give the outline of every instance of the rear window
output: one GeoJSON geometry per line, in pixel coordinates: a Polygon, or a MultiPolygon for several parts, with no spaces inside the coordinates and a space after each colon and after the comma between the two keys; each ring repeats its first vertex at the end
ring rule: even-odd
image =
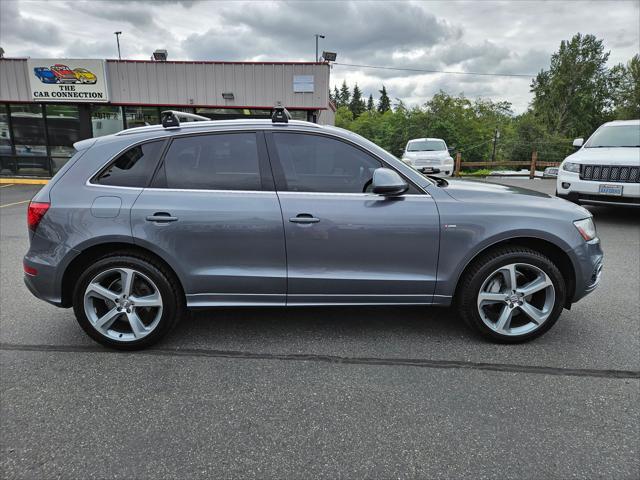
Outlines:
{"type": "Polygon", "coordinates": [[[119,156],[104,169],[95,179],[93,183],[103,185],[133,187],[146,187],[149,183],[159,159],[164,141],[156,141],[135,146],[126,151],[119,156]]]}
{"type": "Polygon", "coordinates": [[[164,160],[163,184],[168,188],[181,189],[236,190],[262,190],[257,142],[255,133],[230,133],[205,135],[173,139],[164,160]]]}

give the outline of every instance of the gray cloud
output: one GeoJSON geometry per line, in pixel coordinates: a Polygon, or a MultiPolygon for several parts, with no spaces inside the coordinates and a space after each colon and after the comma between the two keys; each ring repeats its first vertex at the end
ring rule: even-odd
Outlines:
{"type": "MultiPolygon", "coordinates": [[[[148,58],[156,48],[168,48],[170,59],[310,61],[314,54],[314,33],[325,34],[319,48],[338,52],[338,62],[405,68],[497,73],[535,73],[548,66],[550,54],[557,49],[560,42],[578,32],[594,34],[605,41],[606,48],[611,50],[610,64],[625,62],[637,51],[640,40],[640,3],[636,1],[550,2],[523,0],[517,2],[479,1],[420,1],[392,2],[336,1],[276,2],[148,0],[76,1],[0,1],[0,41],[8,56],[67,56],[112,58],[117,54],[113,31],[122,30],[122,49],[124,58],[148,58]]],[[[382,83],[386,85],[392,97],[401,97],[411,104],[422,104],[440,89],[452,94],[463,92],[468,96],[493,96],[497,100],[511,100],[518,111],[525,109],[530,99],[529,79],[435,74],[393,70],[380,70],[336,65],[331,72],[332,84],[357,82],[367,96],[372,92],[377,99],[382,83]]]]}
{"type": "Polygon", "coordinates": [[[34,18],[23,12],[18,3],[13,1],[4,1],[0,3],[0,39],[2,43],[36,46],[45,45],[43,46],[59,45],[62,39],[60,29],[55,23],[34,18]]]}

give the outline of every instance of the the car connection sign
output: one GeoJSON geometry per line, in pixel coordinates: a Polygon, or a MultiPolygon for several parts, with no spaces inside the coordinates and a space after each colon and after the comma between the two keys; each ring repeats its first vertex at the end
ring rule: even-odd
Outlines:
{"type": "Polygon", "coordinates": [[[27,65],[32,97],[34,101],[86,102],[108,102],[108,96],[104,61],[93,59],[28,59],[27,65]]]}

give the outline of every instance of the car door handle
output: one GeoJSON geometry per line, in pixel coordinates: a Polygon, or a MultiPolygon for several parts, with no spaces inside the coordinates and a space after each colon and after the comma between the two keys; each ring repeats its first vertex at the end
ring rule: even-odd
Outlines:
{"type": "Polygon", "coordinates": [[[292,217],[288,220],[293,223],[308,224],[313,223],[317,223],[321,220],[320,219],[312,216],[313,215],[307,214],[299,214],[295,217],[292,217]]]}
{"type": "Polygon", "coordinates": [[[146,219],[147,221],[164,223],[177,221],[178,217],[171,216],[169,213],[163,212],[157,212],[153,215],[147,216],[146,219]]]}

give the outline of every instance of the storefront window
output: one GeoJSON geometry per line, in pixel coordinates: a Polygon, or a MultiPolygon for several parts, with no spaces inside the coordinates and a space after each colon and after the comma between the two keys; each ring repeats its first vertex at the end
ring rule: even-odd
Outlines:
{"type": "Polygon", "coordinates": [[[15,144],[16,164],[16,174],[46,175],[50,174],[49,161],[47,156],[46,139],[42,106],[37,104],[15,104],[10,106],[11,120],[15,144]]]}
{"type": "Polygon", "coordinates": [[[159,110],[155,107],[125,107],[126,128],[131,128],[149,125],[156,125],[160,123],[159,116],[159,110]]]}
{"type": "Polygon", "coordinates": [[[52,161],[53,173],[56,173],[63,164],[72,156],[74,151],[73,144],[81,139],[80,132],[80,123],[78,106],[70,105],[47,105],[46,109],[48,136],[52,161]]]}
{"type": "Polygon", "coordinates": [[[122,107],[116,106],[96,106],[92,106],[91,117],[93,136],[98,137],[116,133],[124,129],[122,114],[122,107]]]}
{"type": "Polygon", "coordinates": [[[6,105],[0,105],[0,174],[9,174],[14,173],[15,166],[13,158],[13,152],[10,135],[7,109],[6,105]]]}

